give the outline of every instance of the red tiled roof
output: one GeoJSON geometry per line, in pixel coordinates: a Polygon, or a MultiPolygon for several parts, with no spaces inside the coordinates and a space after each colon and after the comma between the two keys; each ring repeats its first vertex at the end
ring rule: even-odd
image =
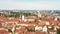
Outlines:
{"type": "Polygon", "coordinates": [[[16,29],[15,32],[16,33],[22,32],[21,31],[16,29]]]}
{"type": "Polygon", "coordinates": [[[0,20],[0,23],[4,23],[5,20],[1,19],[3,20],[0,20]]]}
{"type": "Polygon", "coordinates": [[[42,27],[46,24],[42,23],[38,23],[38,26],[42,26],[42,27]]]}
{"type": "Polygon", "coordinates": [[[54,21],[54,19],[52,18],[48,18],[45,20],[50,21],[54,21]]]}
{"type": "Polygon", "coordinates": [[[20,31],[18,34],[22,34],[24,33],[20,31]]]}
{"type": "Polygon", "coordinates": [[[12,29],[13,28],[13,24],[12,23],[8,23],[7,27],[8,29],[12,29]]]}
{"type": "Polygon", "coordinates": [[[20,28],[22,26],[16,26],[16,28],[20,28]]]}
{"type": "Polygon", "coordinates": [[[30,25],[32,26],[28,26],[28,28],[34,28],[36,26],[30,25]]]}
{"type": "Polygon", "coordinates": [[[0,30],[0,34],[9,34],[9,32],[2,30],[0,30]]]}
{"type": "Polygon", "coordinates": [[[55,30],[49,30],[49,32],[58,32],[55,30]]]}
{"type": "Polygon", "coordinates": [[[60,27],[60,23],[58,23],[59,28],[60,27]]]}
{"type": "Polygon", "coordinates": [[[57,26],[58,24],[58,22],[56,21],[52,21],[51,24],[53,24],[57,26]]]}
{"type": "Polygon", "coordinates": [[[24,32],[28,29],[26,27],[21,27],[20,31],[24,32]]]}
{"type": "Polygon", "coordinates": [[[44,32],[38,31],[34,31],[37,33],[35,34],[47,34],[44,32]]]}
{"type": "Polygon", "coordinates": [[[37,34],[34,32],[27,32],[24,34],[37,34]]]}
{"type": "Polygon", "coordinates": [[[21,22],[18,24],[28,24],[30,22],[21,22]]]}

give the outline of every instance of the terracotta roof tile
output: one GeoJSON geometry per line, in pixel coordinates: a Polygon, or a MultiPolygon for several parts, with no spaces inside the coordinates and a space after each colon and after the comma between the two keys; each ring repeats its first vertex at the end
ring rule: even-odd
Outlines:
{"type": "Polygon", "coordinates": [[[9,32],[2,30],[0,30],[0,34],[11,34],[9,32]]]}
{"type": "Polygon", "coordinates": [[[49,32],[58,32],[55,30],[49,30],[49,32]]]}
{"type": "Polygon", "coordinates": [[[36,30],[36,34],[47,34],[45,32],[37,31],[36,30]]]}
{"type": "Polygon", "coordinates": [[[58,23],[59,28],[60,27],[60,23],[58,23]]]}
{"type": "Polygon", "coordinates": [[[27,32],[24,34],[37,34],[34,32],[27,32]]]}
{"type": "Polygon", "coordinates": [[[38,26],[42,26],[42,27],[46,24],[42,23],[38,23],[38,26]]]}

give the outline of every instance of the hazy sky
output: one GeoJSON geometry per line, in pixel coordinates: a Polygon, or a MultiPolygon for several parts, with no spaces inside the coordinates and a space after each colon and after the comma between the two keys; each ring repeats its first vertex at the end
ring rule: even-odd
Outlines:
{"type": "Polygon", "coordinates": [[[2,10],[6,9],[5,10],[7,9],[8,10],[18,9],[19,10],[60,10],[60,0],[0,0],[0,9],[2,10]]]}

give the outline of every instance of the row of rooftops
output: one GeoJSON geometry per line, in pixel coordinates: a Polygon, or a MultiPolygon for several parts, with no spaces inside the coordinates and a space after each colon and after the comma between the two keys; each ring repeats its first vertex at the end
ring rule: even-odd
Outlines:
{"type": "MultiPolygon", "coordinates": [[[[7,29],[7,28],[10,29],[14,29],[12,28],[16,25],[13,24],[17,24],[18,26],[16,28],[18,31],[22,33],[23,32],[19,31],[20,27],[23,26],[27,27],[30,28],[35,28],[35,26],[41,26],[41,27],[55,25],[53,26],[58,26],[60,29],[60,21],[57,20],[56,22],[53,18],[49,17],[50,18],[44,17],[40,17],[43,18],[42,20],[36,17],[31,17],[33,16],[29,17],[25,17],[26,20],[28,20],[24,22],[23,20],[22,22],[22,18],[20,18],[8,17],[0,16],[0,24],[3,24],[3,26],[0,26],[1,29],[1,27],[7,29]],[[6,24],[8,25],[5,25],[6,24]],[[20,25],[20,26],[19,27],[19,25],[20,25]]],[[[22,29],[25,27],[21,27],[23,28],[20,30],[24,31],[26,29],[22,29]]],[[[33,34],[37,34],[37,33],[38,32],[33,32],[33,34]]],[[[43,33],[38,31],[39,33],[38,34],[41,33],[40,34],[42,33],[43,34],[43,33]]],[[[26,33],[28,32],[25,33],[28,34],[32,32],[30,32],[26,33]]],[[[0,31],[1,31],[1,30],[0,29],[0,31]]],[[[52,30],[51,29],[51,31],[52,31],[52,30]]],[[[44,33],[44,34],[45,34],[46,33],[44,33]]]]}
{"type": "Polygon", "coordinates": [[[56,20],[58,21],[56,21],[52,18],[43,17],[43,20],[38,19],[40,18],[28,17],[30,18],[26,17],[24,18],[28,21],[24,22],[22,22],[22,19],[20,18],[8,17],[0,16],[0,23],[9,23],[7,22],[12,23],[10,22],[14,23],[26,23],[24,24],[29,23],[37,24],[35,22],[46,24],[44,23],[49,22],[49,24],[53,24],[56,25],[60,23],[60,21],[56,20]]]}

